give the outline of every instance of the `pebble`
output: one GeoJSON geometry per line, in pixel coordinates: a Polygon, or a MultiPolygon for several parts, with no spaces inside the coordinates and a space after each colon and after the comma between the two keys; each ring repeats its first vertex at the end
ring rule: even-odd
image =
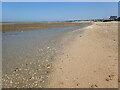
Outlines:
{"type": "Polygon", "coordinates": [[[106,81],[109,81],[113,79],[114,75],[109,75],[107,79],[106,77],[106,81]]]}
{"type": "Polygon", "coordinates": [[[114,76],[115,75],[109,75],[110,80],[112,80],[114,76]]]}
{"type": "Polygon", "coordinates": [[[61,67],[60,69],[62,69],[61,67]]]}
{"type": "Polygon", "coordinates": [[[110,55],[109,57],[111,57],[110,55]]]}
{"type": "Polygon", "coordinates": [[[45,61],[48,62],[48,60],[45,61]]]}
{"type": "Polygon", "coordinates": [[[31,79],[34,79],[34,77],[33,75],[31,79]]]}
{"type": "Polygon", "coordinates": [[[19,71],[19,68],[17,68],[13,71],[19,71]]]}
{"type": "Polygon", "coordinates": [[[107,81],[109,81],[108,77],[106,80],[107,81]]]}
{"type": "Polygon", "coordinates": [[[120,79],[118,79],[119,84],[120,83],[120,79]]]}
{"type": "Polygon", "coordinates": [[[47,74],[50,72],[48,71],[44,72],[47,74]]]}
{"type": "Polygon", "coordinates": [[[46,67],[49,69],[51,67],[46,67]]]}
{"type": "Polygon", "coordinates": [[[49,69],[50,68],[50,64],[48,64],[45,66],[49,69]]]}
{"type": "Polygon", "coordinates": [[[14,82],[10,81],[11,84],[14,82]]]}
{"type": "Polygon", "coordinates": [[[91,85],[91,88],[99,87],[96,85],[95,83],[95,85],[91,85]]]}
{"type": "MultiPolygon", "coordinates": [[[[50,59],[52,59],[51,61],[55,58],[52,56],[56,54],[53,54],[57,52],[56,51],[52,51],[53,49],[50,49],[53,47],[48,47],[46,48],[45,46],[45,49],[47,52],[48,53],[44,52],[44,49],[38,49],[38,48],[36,49],[40,51],[39,53],[38,51],[36,52],[40,55],[36,55],[34,58],[34,55],[26,57],[25,58],[24,63],[21,64],[21,67],[17,67],[16,65],[15,69],[12,69],[13,73],[9,74],[11,73],[8,73],[4,75],[5,77],[3,81],[5,84],[5,86],[10,87],[17,87],[24,88],[22,87],[28,88],[32,87],[31,88],[37,87],[38,88],[43,87],[44,84],[46,80],[44,80],[48,78],[49,71],[50,73],[49,69],[53,70],[52,69],[52,62],[50,62],[50,59]],[[34,59],[34,61],[31,60],[34,59]],[[43,66],[45,67],[42,67],[43,66]],[[41,71],[38,71],[39,70],[41,71]]],[[[54,47],[54,50],[58,50],[56,49],[54,47]]]]}

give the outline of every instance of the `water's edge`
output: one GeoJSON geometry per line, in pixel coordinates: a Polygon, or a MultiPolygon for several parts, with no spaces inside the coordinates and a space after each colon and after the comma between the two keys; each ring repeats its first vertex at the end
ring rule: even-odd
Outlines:
{"type": "Polygon", "coordinates": [[[61,50],[63,45],[69,41],[73,40],[72,39],[72,37],[76,36],[79,33],[83,33],[77,29],[82,28],[87,26],[89,26],[85,24],[82,26],[69,27],[57,28],[48,29],[38,30],[32,30],[21,32],[14,32],[4,33],[3,36],[3,87],[6,88],[10,87],[11,88],[38,88],[45,87],[47,79],[52,71],[53,70],[52,63],[54,63],[55,57],[57,54],[61,54],[62,53],[61,50]],[[66,37],[66,41],[61,43],[61,41],[64,37],[64,40],[66,37]],[[71,32],[74,31],[76,32],[71,32]]]}

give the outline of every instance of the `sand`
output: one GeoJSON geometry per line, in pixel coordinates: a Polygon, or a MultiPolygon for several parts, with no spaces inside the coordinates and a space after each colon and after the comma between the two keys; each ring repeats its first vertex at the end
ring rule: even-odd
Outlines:
{"type": "MultiPolygon", "coordinates": [[[[3,74],[2,76],[3,88],[40,88],[46,86],[47,76],[48,78],[49,72],[50,74],[53,68],[51,64],[54,62],[54,56],[59,53],[61,52],[62,43],[60,43],[61,39],[67,36],[70,31],[71,33],[70,37],[71,36],[72,38],[73,32],[72,34],[73,29],[77,29],[78,27],[83,28],[81,27],[86,26],[89,24],[82,25],[78,24],[79,26],[74,26],[66,27],[62,26],[64,23],[60,23],[59,25],[63,27],[62,28],[58,28],[38,30],[37,29],[32,31],[33,30],[28,31],[24,31],[20,32],[17,29],[15,30],[19,32],[12,32],[9,33],[10,30],[8,28],[8,33],[3,33],[3,74]]],[[[28,29],[31,23],[17,23],[18,26],[20,25],[21,26],[20,28],[24,28],[24,25],[28,25],[28,29]],[[23,24],[23,27],[22,26],[23,24]]],[[[55,24],[49,24],[48,27],[52,25],[55,26],[57,25],[55,24]]],[[[33,24],[38,26],[40,25],[38,22],[37,24],[33,24]]],[[[10,23],[4,23],[5,26],[5,24],[10,25],[10,23]]],[[[12,26],[16,25],[13,23],[11,23],[12,26]]],[[[43,23],[42,25],[47,25],[43,23]]],[[[69,24],[65,24],[66,25],[71,25],[69,24]]],[[[75,24],[71,24],[72,25],[77,25],[75,24]]],[[[14,26],[17,28],[19,28],[18,27],[14,26]]],[[[70,40],[65,40],[68,41],[70,40]]]]}
{"type": "MultiPolygon", "coordinates": [[[[82,23],[80,22],[81,23],[75,22],[17,22],[15,23],[2,23],[2,31],[3,33],[6,32],[17,31],[32,30],[41,29],[52,28],[57,27],[70,26],[74,26],[79,25],[82,23]]],[[[84,23],[91,23],[89,22],[81,22],[84,23]]],[[[0,25],[1,27],[1,23],[0,25]]]]}
{"type": "Polygon", "coordinates": [[[63,50],[63,55],[58,55],[56,56],[56,60],[53,65],[54,69],[52,73],[50,75],[48,79],[47,88],[117,88],[118,86],[118,31],[117,26],[118,28],[117,22],[96,22],[92,25],[82,29],[84,32],[84,33],[77,35],[73,41],[66,45],[64,45],[63,50]]]}

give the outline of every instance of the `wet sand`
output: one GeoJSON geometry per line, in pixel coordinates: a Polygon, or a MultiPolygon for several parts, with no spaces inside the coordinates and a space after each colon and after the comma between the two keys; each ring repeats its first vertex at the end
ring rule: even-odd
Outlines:
{"type": "MultiPolygon", "coordinates": [[[[57,59],[56,60],[53,65],[53,71],[50,75],[48,79],[47,86],[45,87],[50,88],[118,88],[118,23],[116,22],[95,22],[94,24],[85,28],[79,30],[84,31],[84,33],[76,35],[71,42],[69,42],[65,45],[63,46],[63,50],[61,55],[57,55],[55,59],[57,59]]],[[[62,39],[63,43],[65,41],[65,37],[63,41],[62,39]]]]}
{"type": "Polygon", "coordinates": [[[63,45],[66,45],[66,41],[67,42],[71,42],[72,39],[71,38],[75,37],[78,33],[82,33],[81,32],[73,33],[78,29],[89,25],[87,24],[81,24],[78,26],[66,26],[60,27],[41,29],[32,29],[20,31],[7,32],[2,34],[2,40],[3,38],[2,45],[2,58],[3,56],[2,65],[3,65],[2,70],[2,79],[3,85],[2,83],[3,88],[37,88],[46,87],[46,83],[50,73],[53,71],[53,66],[52,66],[55,60],[55,57],[58,53],[60,56],[62,52],[61,52],[63,45]],[[66,40],[64,40],[65,42],[60,42],[66,37],[67,37],[66,40]],[[68,37],[69,35],[69,39],[68,37]]]}
{"type": "MultiPolygon", "coordinates": [[[[22,31],[32,29],[42,29],[49,28],[58,27],[69,26],[73,26],[78,25],[79,27],[80,23],[70,22],[16,22],[14,23],[2,23],[2,32],[6,32],[17,31],[22,31]]],[[[91,23],[89,22],[83,22],[86,23],[91,23]]]]}
{"type": "Polygon", "coordinates": [[[14,30],[13,28],[12,32],[8,31],[5,32],[7,33],[3,33],[3,81],[3,87],[6,88],[42,88],[40,87],[49,88],[104,88],[117,88],[118,86],[118,55],[117,57],[118,51],[118,39],[117,22],[107,22],[105,23],[101,22],[97,22],[93,23],[93,25],[86,27],[78,29],[76,26],[78,27],[80,24],[80,23],[84,24],[89,22],[73,22],[75,27],[74,28],[71,23],[71,27],[66,27],[56,28],[52,29],[48,28],[47,30],[46,26],[43,30],[35,29],[23,29],[21,33],[18,29],[14,30]],[[76,25],[75,23],[79,23],[79,25],[76,25]]]}

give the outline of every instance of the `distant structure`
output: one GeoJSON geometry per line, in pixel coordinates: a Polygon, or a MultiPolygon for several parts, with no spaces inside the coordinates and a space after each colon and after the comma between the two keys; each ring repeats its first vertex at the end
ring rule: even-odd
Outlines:
{"type": "Polygon", "coordinates": [[[119,18],[118,16],[117,21],[120,21],[120,17],[119,18]]]}
{"type": "Polygon", "coordinates": [[[88,21],[101,22],[105,22],[116,21],[120,21],[120,16],[110,16],[109,18],[97,19],[85,20],[74,20],[64,21],[67,22],[73,22],[84,21],[88,21]]]}
{"type": "Polygon", "coordinates": [[[117,16],[110,16],[110,18],[108,19],[112,20],[116,20],[117,18],[117,16]]]}

